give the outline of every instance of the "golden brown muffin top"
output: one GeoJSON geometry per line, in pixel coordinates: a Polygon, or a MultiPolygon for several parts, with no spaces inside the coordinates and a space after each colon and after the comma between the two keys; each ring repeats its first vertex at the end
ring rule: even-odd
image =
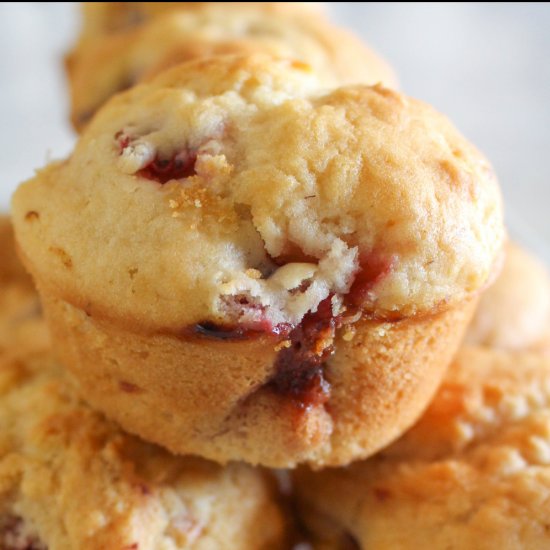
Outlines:
{"type": "Polygon", "coordinates": [[[30,269],[52,291],[89,312],[149,328],[177,330],[201,321],[269,327],[295,323],[329,297],[337,310],[344,298],[373,317],[392,318],[428,313],[460,301],[488,283],[503,242],[501,199],[495,176],[487,160],[453,128],[447,119],[425,104],[379,86],[348,86],[326,92],[307,65],[264,56],[228,57],[189,62],[114,98],[99,112],[66,161],[53,163],[19,188],[12,201],[17,238],[30,269]]]}

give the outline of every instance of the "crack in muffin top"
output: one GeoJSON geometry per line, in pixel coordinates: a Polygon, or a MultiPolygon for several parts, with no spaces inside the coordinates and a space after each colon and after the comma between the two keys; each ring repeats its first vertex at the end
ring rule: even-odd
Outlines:
{"type": "Polygon", "coordinates": [[[261,328],[295,324],[329,297],[336,313],[347,299],[369,316],[391,319],[424,314],[455,304],[482,288],[493,274],[504,240],[500,191],[490,164],[446,119],[429,106],[381,86],[356,85],[325,91],[307,64],[259,55],[246,57],[222,56],[183,64],[110,100],[98,113],[67,160],[51,164],[19,188],[13,199],[17,236],[25,260],[56,293],[92,314],[124,320],[146,328],[175,330],[204,321],[261,328]]]}

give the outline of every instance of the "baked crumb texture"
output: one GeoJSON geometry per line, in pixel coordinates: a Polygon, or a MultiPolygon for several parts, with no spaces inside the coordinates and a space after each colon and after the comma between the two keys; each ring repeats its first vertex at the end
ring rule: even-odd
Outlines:
{"type": "Polygon", "coordinates": [[[312,473],[302,469],[296,477],[303,515],[312,531],[319,538],[320,548],[341,548],[345,541],[352,541],[357,548],[382,549],[403,549],[428,547],[436,549],[495,549],[512,550],[546,548],[548,541],[550,478],[550,360],[538,354],[505,352],[479,348],[465,348],[459,354],[434,400],[420,421],[404,437],[375,457],[343,469],[312,473]]]}
{"type": "Polygon", "coordinates": [[[49,165],[17,190],[13,202],[17,238],[26,265],[37,281],[59,356],[77,378],[86,400],[127,429],[181,454],[193,453],[222,462],[238,460],[287,468],[306,461],[316,465],[340,465],[371,454],[394,439],[415,421],[432,396],[462,336],[477,296],[496,272],[504,238],[500,194],[491,166],[444,118],[428,106],[382,86],[355,85],[326,91],[311,69],[302,63],[260,55],[248,57],[223,56],[186,63],[113,98],[92,120],[69,159],[49,165]]]}

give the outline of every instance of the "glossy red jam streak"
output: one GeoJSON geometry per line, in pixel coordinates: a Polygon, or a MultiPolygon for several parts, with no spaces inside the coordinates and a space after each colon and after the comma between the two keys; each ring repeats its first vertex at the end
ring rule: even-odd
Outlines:
{"type": "Polygon", "coordinates": [[[333,316],[330,296],[319,305],[317,312],[307,314],[299,325],[294,328],[289,334],[290,346],[279,351],[275,363],[276,372],[274,377],[268,385],[275,393],[291,399],[297,405],[302,408],[322,405],[328,401],[330,394],[330,385],[324,376],[324,362],[335,352],[332,343],[341,318],[333,316]]]}
{"type": "Polygon", "coordinates": [[[196,154],[188,152],[181,152],[169,159],[161,159],[157,157],[149,164],[137,172],[139,176],[164,184],[172,180],[184,179],[192,176],[196,174],[195,170],[196,154]]]}
{"type": "Polygon", "coordinates": [[[395,257],[386,257],[373,253],[368,254],[362,254],[360,257],[360,268],[356,275],[350,291],[345,298],[346,304],[360,308],[373,301],[371,295],[374,287],[390,274],[396,261],[395,257]]]}
{"type": "MultiPolygon", "coordinates": [[[[137,172],[138,176],[164,184],[172,180],[184,179],[192,176],[196,174],[195,167],[197,157],[195,152],[185,150],[179,152],[168,158],[161,158],[157,155],[151,162],[137,172]]],[[[123,131],[120,131],[115,134],[115,139],[118,143],[120,154],[135,140],[123,131]]]]}
{"type": "Polygon", "coordinates": [[[0,550],[47,550],[47,546],[40,541],[36,536],[25,533],[24,524],[24,520],[18,516],[10,515],[0,516],[0,550]]]}

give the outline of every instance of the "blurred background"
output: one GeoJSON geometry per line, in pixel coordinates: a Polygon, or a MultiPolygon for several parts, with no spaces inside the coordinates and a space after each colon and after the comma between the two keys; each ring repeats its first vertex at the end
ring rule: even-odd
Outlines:
{"type": "MultiPolygon", "coordinates": [[[[331,3],[325,5],[335,22],[355,30],[394,66],[406,93],[429,102],[448,115],[465,135],[487,154],[495,166],[504,190],[508,223],[512,236],[550,262],[550,181],[546,173],[546,160],[550,155],[550,3],[331,3]]],[[[8,210],[10,194],[19,182],[30,176],[50,158],[62,157],[69,152],[75,136],[69,127],[62,58],[78,31],[78,5],[74,3],[6,3],[0,3],[0,157],[2,161],[0,180],[0,210],[8,210]]]]}

